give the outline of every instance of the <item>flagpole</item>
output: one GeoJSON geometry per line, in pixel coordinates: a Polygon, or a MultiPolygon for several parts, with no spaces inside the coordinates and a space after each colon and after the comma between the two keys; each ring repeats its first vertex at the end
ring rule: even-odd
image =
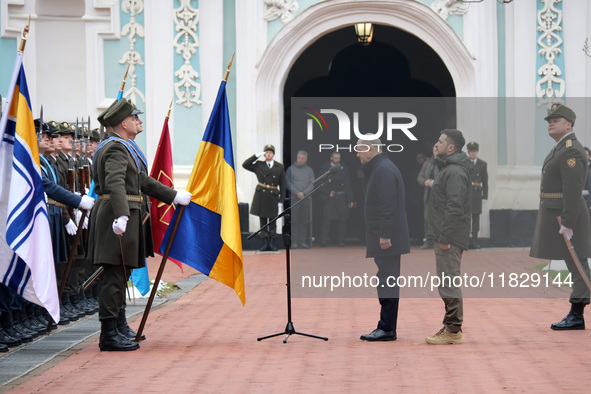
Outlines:
{"type": "Polygon", "coordinates": [[[124,90],[129,69],[131,63],[129,63],[127,67],[126,72],[122,81],[122,83],[119,91],[117,97],[117,101],[120,101],[123,97],[124,90]]]}
{"type": "Polygon", "coordinates": [[[26,25],[23,31],[21,40],[17,54],[14,67],[7,94],[6,103],[0,119],[0,131],[3,135],[7,122],[8,114],[9,114],[12,101],[16,84],[22,63],[26,42],[28,36],[30,24],[30,14],[29,16],[26,25]]]}
{"type": "MultiPolygon", "coordinates": [[[[135,340],[135,341],[139,343],[154,299],[156,294],[158,285],[161,279],[170,251],[171,250],[177,233],[178,227],[186,206],[181,206],[178,212],[176,220],[174,224],[163,256],[151,292],[140,323],[135,340]]],[[[224,81],[227,82],[234,56],[233,54],[224,76],[224,81]]],[[[167,118],[170,113],[170,106],[167,115],[167,118]]],[[[171,104],[172,106],[172,99],[171,104]]]]}

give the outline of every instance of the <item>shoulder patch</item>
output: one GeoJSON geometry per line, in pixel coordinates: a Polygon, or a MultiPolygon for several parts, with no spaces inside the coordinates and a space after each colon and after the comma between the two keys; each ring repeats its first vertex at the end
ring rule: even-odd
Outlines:
{"type": "Polygon", "coordinates": [[[571,141],[570,139],[566,141],[566,148],[568,148],[572,147],[572,139],[571,141]]]}
{"type": "MultiPolygon", "coordinates": [[[[576,159],[574,158],[569,158],[571,159],[567,159],[567,165],[572,168],[576,166],[576,159]]],[[[567,141],[570,142],[570,141],[571,140],[567,141]]]]}

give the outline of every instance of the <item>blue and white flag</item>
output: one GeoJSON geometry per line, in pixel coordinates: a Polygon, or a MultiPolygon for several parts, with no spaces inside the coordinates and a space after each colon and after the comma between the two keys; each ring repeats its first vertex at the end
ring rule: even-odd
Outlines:
{"type": "Polygon", "coordinates": [[[7,104],[0,121],[0,131],[2,138],[0,145],[0,281],[27,300],[47,309],[54,321],[60,321],[58,292],[56,280],[51,238],[39,159],[37,140],[31,106],[22,60],[22,53],[19,52],[9,88],[7,104]]]}

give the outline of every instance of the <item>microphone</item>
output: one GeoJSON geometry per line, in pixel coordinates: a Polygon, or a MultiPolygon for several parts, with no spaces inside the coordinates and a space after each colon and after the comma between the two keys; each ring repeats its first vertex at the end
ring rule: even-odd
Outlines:
{"type": "Polygon", "coordinates": [[[333,175],[340,171],[340,167],[336,166],[332,166],[329,170],[313,181],[313,186],[315,187],[319,184],[324,183],[329,178],[333,175]]]}

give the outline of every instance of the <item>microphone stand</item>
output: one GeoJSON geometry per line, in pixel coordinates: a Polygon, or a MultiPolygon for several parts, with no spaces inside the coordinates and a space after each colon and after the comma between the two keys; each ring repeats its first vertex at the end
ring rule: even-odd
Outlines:
{"type": "Polygon", "coordinates": [[[290,213],[293,208],[309,197],[328,182],[330,176],[327,176],[324,180],[319,183],[308,195],[280,213],[273,219],[260,229],[249,236],[247,239],[251,239],[257,235],[268,226],[272,223],[276,222],[279,218],[284,217],[285,219],[282,228],[283,238],[286,254],[286,273],[287,281],[286,285],[287,293],[287,319],[288,321],[284,331],[262,337],[257,338],[257,341],[260,341],[281,335],[286,335],[286,336],[282,343],[287,343],[287,341],[291,335],[295,334],[328,341],[328,338],[299,332],[295,330],[292,320],[291,299],[290,251],[291,241],[291,228],[290,213]]]}

